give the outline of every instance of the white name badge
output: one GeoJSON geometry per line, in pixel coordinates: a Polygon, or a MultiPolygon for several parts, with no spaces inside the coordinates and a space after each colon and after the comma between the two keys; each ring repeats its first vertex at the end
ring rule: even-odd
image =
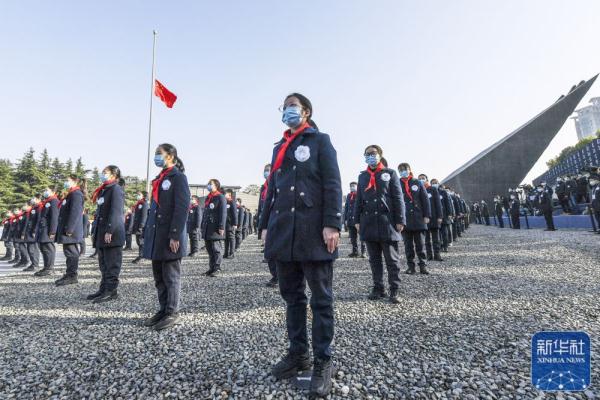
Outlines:
{"type": "Polygon", "coordinates": [[[303,162],[307,161],[310,157],[310,149],[308,146],[304,146],[300,145],[302,146],[298,146],[294,153],[295,157],[299,162],[303,162]]]}
{"type": "Polygon", "coordinates": [[[412,191],[418,191],[419,187],[416,185],[412,185],[411,188],[412,191]]]}
{"type": "Polygon", "coordinates": [[[390,180],[391,178],[389,173],[383,173],[381,176],[381,180],[385,182],[391,181],[390,180]]]}
{"type": "Polygon", "coordinates": [[[46,203],[45,206],[45,208],[48,208],[52,205],[50,203],[46,203]]]}
{"type": "Polygon", "coordinates": [[[66,199],[62,201],[62,205],[64,206],[67,202],[66,199]]]}
{"type": "Polygon", "coordinates": [[[214,203],[210,203],[209,207],[210,209],[214,209],[215,207],[214,203]]]}
{"type": "MultiPolygon", "coordinates": [[[[97,199],[97,204],[100,205],[104,204],[105,201],[103,197],[101,197],[97,199]]],[[[64,201],[63,204],[64,206],[64,201]]]]}
{"type": "Polygon", "coordinates": [[[165,190],[165,191],[170,189],[171,185],[171,184],[170,180],[164,180],[161,185],[163,190],[165,190]]]}
{"type": "Polygon", "coordinates": [[[140,204],[138,207],[138,209],[142,209],[144,207],[140,204]]]}

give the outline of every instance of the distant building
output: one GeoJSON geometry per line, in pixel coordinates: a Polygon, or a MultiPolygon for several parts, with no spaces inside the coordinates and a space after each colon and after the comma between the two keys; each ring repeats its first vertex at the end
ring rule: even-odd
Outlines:
{"type": "Polygon", "coordinates": [[[600,97],[595,97],[590,100],[591,105],[587,106],[575,111],[578,114],[572,118],[575,122],[577,134],[579,140],[589,137],[595,136],[596,132],[600,129],[600,97]]]}
{"type": "MultiPolygon", "coordinates": [[[[243,193],[240,186],[225,186],[225,185],[221,187],[223,191],[230,189],[234,192],[234,196],[241,199],[243,204],[247,206],[253,213],[258,207],[258,195],[251,193],[243,193]]],[[[205,184],[189,184],[190,193],[193,195],[199,196],[201,201],[201,205],[203,205],[204,198],[208,195],[208,191],[205,184]]]]}

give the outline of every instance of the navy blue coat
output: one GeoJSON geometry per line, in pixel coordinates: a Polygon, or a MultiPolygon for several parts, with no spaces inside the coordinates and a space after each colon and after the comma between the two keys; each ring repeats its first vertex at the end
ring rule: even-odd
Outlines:
{"type": "Polygon", "coordinates": [[[86,212],[83,215],[83,224],[84,238],[85,238],[89,237],[90,233],[90,226],[89,217],[86,212]]]}
{"type": "Polygon", "coordinates": [[[248,221],[246,219],[246,212],[245,207],[241,206],[237,208],[237,213],[238,223],[236,231],[239,232],[241,231],[248,221]]]}
{"type": "Polygon", "coordinates": [[[132,234],[133,232],[134,217],[134,213],[132,212],[128,212],[130,213],[125,213],[125,228],[126,234],[132,234]]]}
{"type": "Polygon", "coordinates": [[[592,188],[591,195],[591,205],[595,212],[600,212],[600,184],[598,184],[592,188]]]}
{"type": "Polygon", "coordinates": [[[404,199],[406,210],[406,221],[407,221],[405,229],[409,231],[424,231],[428,229],[427,225],[424,220],[424,217],[431,218],[431,209],[429,199],[425,187],[418,179],[412,178],[408,178],[408,189],[412,196],[412,200],[406,191],[404,181],[401,180],[400,184],[404,194],[404,199]]]}
{"type": "Polygon", "coordinates": [[[238,223],[238,215],[237,202],[233,200],[229,201],[228,200],[226,206],[227,210],[226,229],[229,232],[234,231],[233,226],[237,227],[238,223]]]}
{"type": "Polygon", "coordinates": [[[8,240],[15,242],[18,242],[19,238],[18,239],[19,218],[15,216],[12,220],[10,224],[8,238],[8,240]]]}
{"type": "Polygon", "coordinates": [[[440,193],[439,193],[438,189],[430,185],[426,190],[430,202],[431,214],[431,218],[427,228],[432,229],[441,229],[441,224],[437,221],[444,218],[443,210],[440,193]]]}
{"type": "Polygon", "coordinates": [[[376,184],[376,189],[371,188],[367,190],[371,175],[366,171],[361,172],[358,178],[358,185],[354,208],[354,224],[360,224],[359,231],[361,240],[376,242],[396,242],[402,240],[401,233],[395,229],[397,224],[406,225],[405,207],[402,197],[402,193],[398,176],[394,169],[384,168],[375,174],[376,184]]]}
{"type": "Polygon", "coordinates": [[[511,199],[510,207],[510,211],[511,215],[515,216],[519,216],[520,214],[520,201],[517,199],[511,199]]]}
{"type": "Polygon", "coordinates": [[[553,190],[548,186],[546,186],[542,192],[538,194],[537,202],[538,206],[539,209],[543,212],[549,212],[553,210],[553,199],[552,201],[553,190]]]}
{"type": "Polygon", "coordinates": [[[190,194],[187,177],[175,166],[164,178],[159,188],[158,195],[158,204],[152,199],[144,234],[143,256],[147,259],[156,260],[173,260],[180,259],[187,254],[187,242],[188,238],[186,223],[188,218],[190,201],[190,194]],[[170,239],[179,241],[179,250],[175,253],[170,250],[170,239]]]}
{"type": "Polygon", "coordinates": [[[83,239],[83,222],[82,217],[84,209],[84,196],[81,190],[76,190],[67,194],[67,195],[63,200],[59,212],[57,230],[56,242],[62,244],[75,244],[80,243],[83,239]]]}
{"type": "Polygon", "coordinates": [[[123,188],[115,182],[113,182],[105,187],[99,194],[96,202],[97,206],[96,217],[97,222],[96,231],[96,248],[122,247],[125,243],[125,229],[124,206],[125,198],[123,188]],[[113,235],[110,243],[105,243],[104,237],[107,232],[113,235]]]}
{"type": "Polygon", "coordinates": [[[199,205],[193,205],[189,210],[186,224],[187,232],[190,233],[197,231],[200,229],[202,217],[202,211],[199,205]]]}
{"type": "Polygon", "coordinates": [[[355,227],[355,219],[354,215],[356,200],[356,193],[353,198],[350,192],[346,197],[344,208],[344,220],[345,224],[349,227],[355,227]]]}
{"type": "Polygon", "coordinates": [[[36,243],[37,239],[38,228],[40,220],[40,210],[37,206],[33,206],[26,220],[26,224],[24,230],[25,242],[30,243],[36,243]]]}
{"type": "Polygon", "coordinates": [[[145,199],[137,202],[135,207],[133,224],[132,231],[133,234],[142,234],[147,221],[148,211],[148,204],[145,199]]]}
{"type": "Polygon", "coordinates": [[[250,229],[251,225],[252,215],[248,209],[244,209],[244,216],[243,227],[247,229],[250,229]]]}
{"type": "Polygon", "coordinates": [[[443,211],[444,217],[443,224],[448,225],[452,223],[452,221],[456,214],[452,200],[447,190],[443,189],[438,189],[440,193],[443,211]]]}
{"type": "MultiPolygon", "coordinates": [[[[268,190],[260,220],[258,229],[268,230],[265,246],[265,258],[284,262],[299,261],[323,261],[337,259],[337,249],[333,254],[328,252],[322,236],[323,228],[328,227],[341,230],[342,224],[342,189],[336,151],[331,143],[329,135],[321,133],[313,128],[306,128],[287,148],[281,167],[271,175],[268,190]]],[[[283,143],[283,139],[273,148],[272,164],[274,164],[277,153],[283,143]]]]}
{"type": "Polygon", "coordinates": [[[10,220],[11,219],[7,218],[3,221],[2,225],[3,227],[1,238],[0,236],[0,241],[7,241],[9,236],[10,228],[10,220]]]}
{"type": "Polygon", "coordinates": [[[219,235],[219,230],[225,230],[227,217],[227,202],[223,194],[218,194],[211,199],[210,203],[205,206],[202,218],[201,230],[203,239],[208,240],[224,240],[224,235],[219,235]]]}

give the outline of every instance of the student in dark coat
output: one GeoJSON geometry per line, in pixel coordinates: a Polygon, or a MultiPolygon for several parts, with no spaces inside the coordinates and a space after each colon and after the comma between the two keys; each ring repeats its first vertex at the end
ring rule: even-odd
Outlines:
{"type": "Polygon", "coordinates": [[[202,236],[205,241],[205,246],[209,256],[209,268],[205,273],[206,276],[215,277],[220,272],[223,255],[223,243],[225,232],[227,213],[227,202],[224,195],[221,192],[221,183],[216,179],[211,179],[206,186],[210,193],[206,196],[201,228],[202,236]]]}
{"type": "Polygon", "coordinates": [[[43,192],[43,200],[41,204],[40,220],[38,226],[37,240],[39,244],[43,261],[43,269],[33,274],[36,276],[47,276],[53,273],[56,251],[54,242],[56,238],[56,234],[58,225],[58,217],[59,213],[58,206],[58,200],[55,194],[50,188],[46,188],[43,192]]]}
{"type": "Polygon", "coordinates": [[[202,210],[199,204],[199,197],[195,195],[191,197],[191,203],[189,207],[187,220],[186,224],[187,232],[189,237],[189,241],[190,251],[187,257],[193,257],[197,254],[199,247],[199,232],[201,224],[202,216],[202,210]]]}
{"type": "Polygon", "coordinates": [[[419,181],[424,185],[430,202],[431,216],[425,236],[425,245],[427,257],[427,260],[442,261],[441,254],[441,237],[440,232],[443,220],[443,209],[440,194],[438,190],[439,184],[430,184],[427,175],[421,173],[418,177],[419,181]]]}
{"type": "Polygon", "coordinates": [[[13,252],[14,248],[11,241],[9,237],[11,220],[13,216],[12,212],[10,210],[5,213],[5,218],[2,222],[2,228],[3,226],[2,233],[0,239],[4,244],[6,252],[4,256],[0,260],[1,261],[11,260],[13,256],[13,252]]]}
{"type": "Polygon", "coordinates": [[[176,148],[170,144],[165,143],[158,146],[155,153],[154,162],[157,167],[162,168],[161,172],[152,182],[152,193],[150,210],[144,236],[144,257],[152,260],[152,269],[160,307],[157,313],[145,321],[145,326],[152,327],[156,330],[162,330],[174,326],[178,319],[179,303],[181,288],[181,260],[187,253],[187,235],[186,222],[188,218],[190,201],[190,193],[183,163],[178,156],[176,148]]]}
{"type": "Polygon", "coordinates": [[[512,228],[515,229],[520,229],[520,200],[514,193],[510,195],[510,212],[512,223],[512,228]]]}
{"type": "Polygon", "coordinates": [[[272,374],[279,379],[295,376],[298,371],[311,369],[307,333],[307,299],[305,291],[307,282],[312,295],[310,302],[313,317],[312,330],[312,342],[314,358],[309,396],[326,397],[332,386],[331,344],[334,331],[333,296],[332,282],[334,261],[337,257],[337,249],[342,222],[342,195],[341,182],[336,152],[327,134],[320,133],[312,118],[312,105],[305,96],[295,93],[287,97],[282,108],[283,116],[282,120],[289,128],[273,149],[272,170],[268,181],[268,189],[259,225],[265,240],[265,257],[276,261],[280,292],[286,303],[287,327],[290,346],[287,355],[273,367],[272,374]]]}
{"type": "Polygon", "coordinates": [[[401,177],[400,181],[403,192],[406,209],[406,226],[402,234],[404,239],[405,251],[408,267],[406,274],[415,274],[415,255],[418,259],[421,274],[428,274],[425,261],[426,257],[424,246],[425,233],[431,218],[431,209],[427,192],[423,184],[418,180],[413,177],[410,165],[407,163],[401,163],[398,168],[401,177]]]}
{"type": "Polygon", "coordinates": [[[235,250],[239,249],[243,241],[242,233],[243,227],[246,223],[246,219],[245,208],[242,204],[242,198],[236,198],[237,206],[237,221],[238,221],[235,233],[235,250]]]}
{"type": "Polygon", "coordinates": [[[96,216],[97,222],[96,245],[101,278],[98,291],[86,297],[96,303],[107,302],[118,298],[117,291],[122,264],[123,245],[125,244],[125,224],[124,212],[125,196],[123,188],[119,183],[121,179],[121,171],[116,165],[109,165],[102,170],[101,180],[102,184],[96,189],[92,197],[92,203],[97,204],[97,212],[96,216]]]}
{"type": "Polygon", "coordinates": [[[90,226],[89,218],[87,209],[85,210],[82,216],[83,222],[83,233],[84,231],[83,239],[80,244],[80,256],[84,256],[86,252],[86,240],[89,236],[90,226]]]}
{"type": "Polygon", "coordinates": [[[481,214],[486,226],[490,226],[490,213],[489,208],[487,204],[484,200],[481,200],[481,214]]]}
{"type": "Polygon", "coordinates": [[[23,268],[29,266],[29,255],[27,251],[27,245],[24,239],[24,232],[28,217],[27,212],[30,206],[26,204],[19,210],[15,231],[15,241],[17,249],[20,255],[18,263],[13,266],[13,268],[23,268]]]}
{"type": "Polygon", "coordinates": [[[125,243],[124,250],[132,250],[132,240],[134,220],[134,214],[132,209],[125,207],[124,211],[125,215],[125,243]]]}
{"type": "MultiPolygon", "coordinates": [[[[258,239],[262,241],[263,248],[262,250],[264,254],[264,239],[262,236],[262,230],[260,227],[260,220],[264,209],[266,196],[268,191],[268,180],[270,175],[271,169],[271,163],[265,165],[263,170],[263,174],[265,181],[261,187],[259,197],[259,201],[257,213],[257,229],[258,239]]],[[[267,288],[268,287],[274,288],[278,286],[277,271],[277,263],[272,259],[268,260],[263,258],[263,263],[267,263],[271,277],[271,278],[266,284],[267,288]]]]}
{"type": "Polygon", "coordinates": [[[238,223],[238,216],[237,203],[233,197],[233,191],[228,189],[225,193],[227,213],[226,224],[226,232],[225,243],[224,258],[234,258],[235,248],[235,233],[237,229],[238,223]]]}
{"type": "Polygon", "coordinates": [[[368,299],[374,300],[386,297],[383,276],[383,259],[385,259],[388,275],[388,281],[390,290],[389,301],[394,304],[399,304],[398,292],[400,281],[400,262],[399,243],[405,224],[405,209],[398,176],[394,170],[383,166],[381,160],[383,152],[379,146],[371,145],[366,148],[364,153],[367,169],[359,174],[354,211],[354,223],[360,234],[361,240],[366,242],[374,285],[368,299]]]}
{"type": "Polygon", "coordinates": [[[60,205],[57,230],[56,242],[63,245],[63,251],[66,258],[66,271],[64,276],[55,282],[56,286],[60,286],[78,283],[77,277],[80,257],[79,244],[83,239],[83,222],[82,215],[84,210],[84,206],[86,187],[86,180],[75,175],[71,174],[65,182],[63,188],[68,191],[60,205]]]}
{"type": "Polygon", "coordinates": [[[355,218],[354,216],[358,183],[356,182],[350,182],[350,192],[346,197],[344,208],[344,222],[349,233],[352,248],[352,252],[347,256],[351,258],[359,257],[365,258],[366,247],[364,241],[360,240],[361,252],[358,252],[358,232],[355,226],[355,218]]]}
{"type": "Polygon", "coordinates": [[[143,239],[144,231],[146,224],[148,213],[147,191],[141,191],[136,194],[136,199],[137,201],[133,208],[134,212],[132,232],[135,236],[138,249],[138,256],[131,262],[135,264],[142,260],[143,254],[143,239]]]}
{"type": "Polygon", "coordinates": [[[537,201],[538,207],[543,214],[547,225],[546,231],[555,231],[556,229],[554,225],[553,216],[553,190],[543,182],[537,186],[538,196],[537,201]]]}
{"type": "Polygon", "coordinates": [[[9,264],[19,265],[21,258],[21,251],[18,239],[19,231],[19,223],[22,213],[20,209],[14,209],[12,219],[11,217],[9,230],[8,239],[12,244],[14,251],[14,258],[9,261],[9,264]]]}
{"type": "Polygon", "coordinates": [[[494,198],[494,211],[496,218],[497,219],[499,228],[504,228],[503,213],[503,209],[502,202],[499,195],[494,198]]]}
{"type": "Polygon", "coordinates": [[[249,233],[250,229],[249,230],[250,224],[250,220],[251,216],[249,210],[246,208],[244,208],[244,223],[242,227],[242,240],[246,239],[249,233]]]}
{"type": "Polygon", "coordinates": [[[40,195],[37,195],[30,200],[30,204],[24,232],[24,240],[27,246],[27,250],[30,260],[30,265],[22,271],[28,272],[35,271],[39,265],[39,259],[40,249],[37,240],[38,229],[41,211],[40,206],[41,202],[40,195]]]}

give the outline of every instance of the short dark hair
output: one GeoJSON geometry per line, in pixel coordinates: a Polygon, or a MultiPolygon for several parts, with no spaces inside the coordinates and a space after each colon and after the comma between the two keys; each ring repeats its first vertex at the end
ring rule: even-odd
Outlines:
{"type": "Polygon", "coordinates": [[[398,170],[412,170],[412,169],[409,164],[404,162],[405,163],[400,163],[398,166],[398,170]]]}
{"type": "Polygon", "coordinates": [[[366,155],[367,150],[370,148],[375,148],[380,156],[383,156],[383,151],[381,147],[377,145],[373,144],[375,145],[370,145],[366,147],[364,151],[364,155],[366,155]]]}

